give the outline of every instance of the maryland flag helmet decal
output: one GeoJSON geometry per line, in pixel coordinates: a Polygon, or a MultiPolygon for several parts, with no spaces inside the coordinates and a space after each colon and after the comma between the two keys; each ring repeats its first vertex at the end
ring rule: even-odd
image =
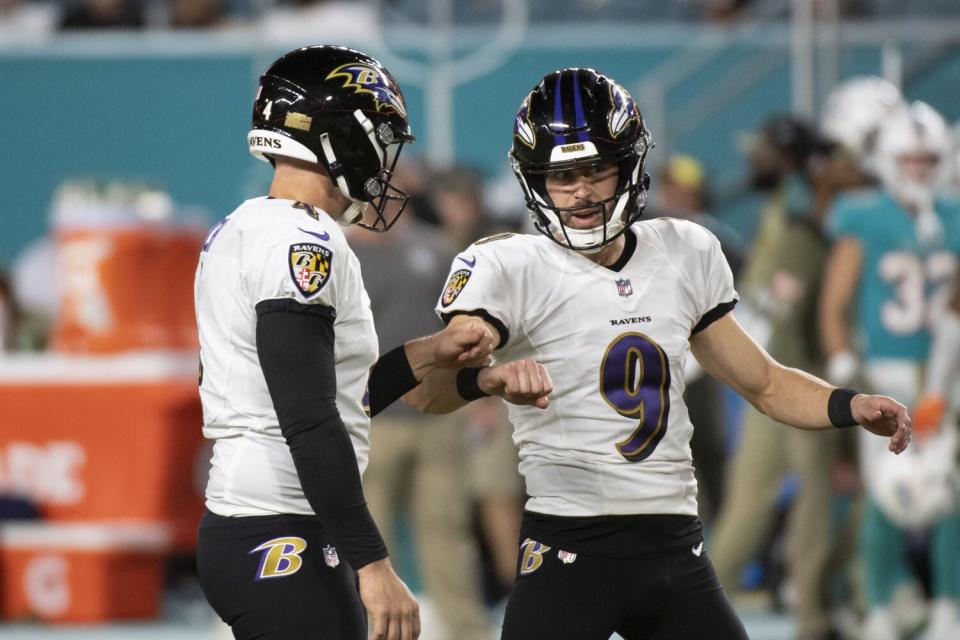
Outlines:
{"type": "Polygon", "coordinates": [[[311,298],[321,291],[329,279],[332,267],[332,251],[320,245],[311,243],[298,243],[290,246],[289,253],[289,260],[290,272],[294,285],[305,298],[311,298]]]}

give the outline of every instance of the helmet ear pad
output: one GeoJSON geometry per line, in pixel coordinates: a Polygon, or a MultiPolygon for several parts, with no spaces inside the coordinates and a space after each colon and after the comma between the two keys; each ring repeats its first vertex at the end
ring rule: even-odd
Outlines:
{"type": "Polygon", "coordinates": [[[385,150],[374,140],[370,140],[361,122],[355,117],[345,117],[335,120],[330,120],[326,130],[320,133],[329,135],[329,142],[333,152],[331,161],[326,151],[320,154],[320,159],[331,179],[337,182],[340,177],[344,179],[348,192],[344,194],[355,200],[370,201],[374,195],[367,192],[365,182],[373,176],[377,176],[384,168],[385,150]],[[373,153],[367,145],[374,145],[373,153]],[[357,141],[367,139],[366,144],[357,141]]]}

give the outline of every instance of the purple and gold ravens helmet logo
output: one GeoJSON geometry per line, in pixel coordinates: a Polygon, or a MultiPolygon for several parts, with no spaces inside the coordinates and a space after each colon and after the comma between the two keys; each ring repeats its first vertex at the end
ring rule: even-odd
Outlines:
{"type": "Polygon", "coordinates": [[[516,115],[514,130],[514,134],[520,141],[531,149],[535,148],[536,142],[536,138],[534,130],[534,126],[529,116],[529,106],[531,94],[528,94],[521,104],[516,115]]]}
{"type": "Polygon", "coordinates": [[[608,126],[611,137],[614,139],[618,138],[629,126],[633,122],[639,124],[640,120],[639,110],[633,100],[629,95],[622,87],[612,81],[608,85],[610,93],[610,99],[612,107],[608,117],[608,126]]]}
{"type": "Polygon", "coordinates": [[[468,281],[472,272],[466,269],[459,269],[450,276],[441,298],[441,306],[446,307],[453,303],[453,302],[464,288],[468,281]]]}
{"type": "Polygon", "coordinates": [[[311,243],[300,243],[289,246],[289,258],[290,274],[296,287],[305,298],[311,298],[322,289],[329,279],[332,266],[332,251],[325,247],[311,243]]]}
{"type": "Polygon", "coordinates": [[[374,96],[375,109],[379,112],[387,112],[391,110],[406,118],[407,114],[406,108],[402,97],[392,78],[382,70],[372,65],[360,62],[354,62],[339,66],[327,75],[326,80],[330,80],[334,78],[342,78],[344,82],[343,87],[347,89],[353,89],[355,93],[367,93],[374,96]]]}

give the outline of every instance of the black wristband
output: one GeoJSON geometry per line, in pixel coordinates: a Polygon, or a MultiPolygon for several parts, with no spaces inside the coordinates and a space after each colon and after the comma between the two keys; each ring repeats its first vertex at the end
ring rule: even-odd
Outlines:
{"type": "Polygon", "coordinates": [[[464,399],[470,401],[489,396],[490,395],[486,393],[478,386],[478,378],[480,371],[487,367],[471,367],[460,369],[457,374],[457,390],[459,395],[464,399]]]}
{"type": "Polygon", "coordinates": [[[851,406],[852,399],[860,392],[851,389],[843,388],[837,388],[832,391],[828,401],[828,416],[830,421],[834,427],[843,428],[856,426],[858,424],[853,417],[851,406]]]}
{"type": "Polygon", "coordinates": [[[372,367],[368,381],[369,401],[369,409],[371,417],[375,416],[395,401],[418,385],[405,351],[405,345],[400,345],[381,357],[372,367]]]}

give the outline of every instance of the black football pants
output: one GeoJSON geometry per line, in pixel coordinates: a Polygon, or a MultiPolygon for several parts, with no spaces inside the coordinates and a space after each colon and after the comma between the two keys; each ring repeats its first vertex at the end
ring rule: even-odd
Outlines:
{"type": "Polygon", "coordinates": [[[208,512],[204,514],[199,527],[197,557],[200,582],[207,600],[219,616],[229,625],[238,640],[268,639],[277,640],[367,640],[366,612],[359,598],[355,572],[337,553],[331,541],[317,518],[310,516],[274,516],[231,518],[222,517],[208,512]]]}
{"type": "MultiPolygon", "coordinates": [[[[508,600],[501,640],[607,640],[615,631],[627,640],[747,640],[746,631],[727,600],[701,542],[697,547],[675,549],[661,554],[627,558],[590,557],[579,554],[572,562],[566,554],[567,563],[560,559],[560,550],[554,547],[542,555],[542,561],[536,570],[519,576],[508,600]]],[[[527,555],[527,568],[535,565],[527,555]]]]}

